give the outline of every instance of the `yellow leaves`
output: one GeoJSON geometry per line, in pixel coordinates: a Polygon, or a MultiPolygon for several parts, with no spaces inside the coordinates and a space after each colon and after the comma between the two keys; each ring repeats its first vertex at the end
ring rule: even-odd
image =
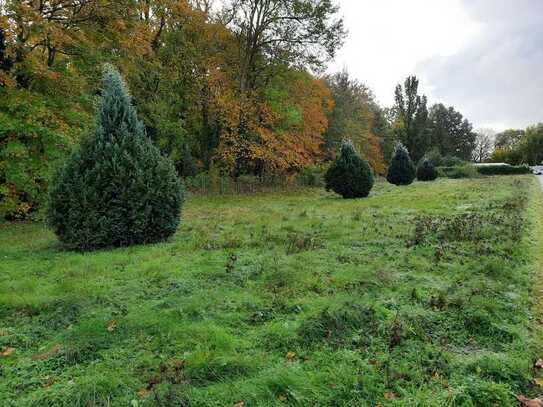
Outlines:
{"type": "Polygon", "coordinates": [[[137,395],[141,398],[145,397],[149,392],[146,388],[142,388],[137,391],[137,395]]]}
{"type": "Polygon", "coordinates": [[[288,351],[290,352],[287,352],[286,357],[287,361],[291,362],[295,359],[296,355],[296,353],[292,352],[288,351]]]}
{"type": "Polygon", "coordinates": [[[117,322],[114,320],[110,320],[112,321],[109,321],[106,328],[108,332],[112,332],[116,329],[117,325],[117,322]]]}
{"type": "Polygon", "coordinates": [[[33,361],[34,360],[47,360],[57,355],[61,350],[61,346],[57,344],[47,351],[43,353],[32,356],[33,361]]]}
{"type": "Polygon", "coordinates": [[[0,71],[0,86],[11,88],[16,86],[16,82],[14,78],[6,72],[4,71],[0,71]]]}
{"type": "Polygon", "coordinates": [[[395,400],[397,398],[395,393],[391,392],[385,392],[384,394],[384,398],[387,400],[395,400]]]}
{"type": "Polygon", "coordinates": [[[0,356],[4,357],[8,357],[12,355],[15,351],[16,349],[12,347],[6,347],[0,354],[0,356]]]}
{"type": "Polygon", "coordinates": [[[541,387],[543,387],[543,378],[534,378],[532,381],[534,385],[541,387]]]}

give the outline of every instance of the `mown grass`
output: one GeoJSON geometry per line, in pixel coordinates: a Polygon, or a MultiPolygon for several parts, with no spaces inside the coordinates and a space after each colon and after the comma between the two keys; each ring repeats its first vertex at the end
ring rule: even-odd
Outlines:
{"type": "Polygon", "coordinates": [[[379,182],[368,199],[347,201],[319,190],[231,197],[193,197],[186,206],[184,221],[174,239],[167,243],[84,254],[62,251],[52,234],[38,224],[0,225],[0,354],[0,406],[227,406],[242,402],[246,406],[301,405],[412,406],[511,406],[516,394],[536,395],[533,365],[541,339],[538,319],[542,311],[531,288],[541,265],[542,211],[540,187],[530,175],[463,180],[441,180],[398,188],[379,182]]]}

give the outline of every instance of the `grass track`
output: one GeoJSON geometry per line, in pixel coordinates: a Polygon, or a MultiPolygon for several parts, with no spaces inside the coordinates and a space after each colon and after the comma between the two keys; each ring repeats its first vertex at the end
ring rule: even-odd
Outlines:
{"type": "Polygon", "coordinates": [[[244,401],[246,406],[300,405],[469,406],[514,406],[514,393],[537,394],[530,382],[534,374],[531,365],[541,345],[542,331],[536,322],[543,314],[540,280],[543,261],[542,193],[531,175],[417,183],[403,189],[378,182],[369,199],[348,201],[316,189],[293,193],[191,199],[185,209],[183,226],[169,243],[84,254],[61,251],[52,235],[38,224],[0,225],[0,352],[13,349],[0,359],[0,406],[170,405],[222,406],[244,401]]]}

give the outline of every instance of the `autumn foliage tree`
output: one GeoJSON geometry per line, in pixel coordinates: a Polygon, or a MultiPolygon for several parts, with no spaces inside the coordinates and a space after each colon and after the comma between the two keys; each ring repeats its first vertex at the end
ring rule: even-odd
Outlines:
{"type": "Polygon", "coordinates": [[[148,136],[161,152],[171,158],[179,174],[184,176],[211,170],[227,176],[253,175],[258,177],[291,178],[302,168],[330,159],[339,150],[339,143],[329,149],[329,140],[350,137],[377,173],[384,173],[381,149],[383,116],[368,90],[361,85],[354,90],[354,120],[337,120],[337,113],[347,107],[328,79],[318,76],[343,42],[345,32],[337,5],[332,0],[229,0],[222,2],[207,0],[64,0],[60,1],[0,1],[0,142],[0,217],[11,219],[37,214],[48,186],[46,176],[94,126],[92,119],[101,66],[111,62],[120,69],[133,92],[133,99],[148,136]],[[327,131],[332,128],[340,130],[332,138],[327,131]]]}
{"type": "Polygon", "coordinates": [[[340,148],[342,140],[349,136],[356,148],[364,154],[373,170],[379,174],[384,174],[385,168],[381,146],[384,128],[382,128],[381,117],[371,92],[366,86],[351,78],[346,70],[334,75],[326,76],[326,82],[331,91],[334,103],[333,109],[328,114],[329,125],[325,133],[325,148],[328,154],[333,155],[340,148]]]}

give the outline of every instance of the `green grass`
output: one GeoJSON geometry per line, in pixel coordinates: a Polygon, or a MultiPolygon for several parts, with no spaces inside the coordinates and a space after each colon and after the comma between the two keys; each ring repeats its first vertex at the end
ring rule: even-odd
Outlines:
{"type": "Polygon", "coordinates": [[[442,180],[399,188],[379,182],[366,200],[345,200],[319,190],[231,197],[193,197],[186,206],[183,223],[175,237],[167,243],[83,254],[62,251],[53,235],[38,224],[0,225],[0,354],[0,394],[1,406],[231,406],[243,400],[246,406],[300,405],[405,406],[514,406],[514,394],[537,394],[531,383],[539,335],[534,328],[534,302],[530,289],[540,270],[541,222],[532,222],[543,214],[539,186],[531,175],[460,180],[442,180]]]}

